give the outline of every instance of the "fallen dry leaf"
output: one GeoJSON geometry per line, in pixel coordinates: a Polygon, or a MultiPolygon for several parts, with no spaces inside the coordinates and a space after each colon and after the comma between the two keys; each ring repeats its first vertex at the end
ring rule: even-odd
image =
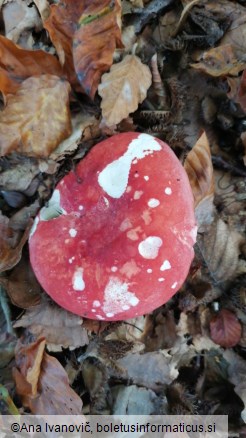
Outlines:
{"type": "Polygon", "coordinates": [[[42,336],[45,337],[50,350],[55,351],[61,351],[63,347],[73,349],[83,346],[89,343],[87,331],[82,325],[82,318],[65,310],[54,303],[50,303],[45,300],[41,304],[27,310],[25,314],[20,319],[15,322],[14,327],[23,327],[28,328],[29,331],[38,337],[42,336]]]}
{"type": "Polygon", "coordinates": [[[245,360],[233,351],[231,350],[225,350],[223,354],[224,359],[228,362],[228,369],[229,380],[235,387],[234,389],[237,395],[240,397],[244,404],[244,408],[241,413],[242,420],[246,423],[246,382],[245,378],[246,372],[246,367],[245,360]]]}
{"type": "Polygon", "coordinates": [[[64,0],[57,5],[51,5],[51,13],[48,19],[44,23],[44,27],[48,30],[51,39],[57,51],[58,56],[62,64],[71,84],[77,88],[79,83],[81,84],[83,91],[93,98],[96,92],[102,74],[109,69],[113,61],[113,56],[116,46],[121,47],[120,18],[121,8],[118,0],[111,2],[111,0],[97,0],[93,2],[87,0],[82,2],[79,0],[64,0]]]}
{"type": "Polygon", "coordinates": [[[16,231],[9,227],[9,219],[0,212],[0,272],[3,272],[12,268],[20,261],[23,247],[28,238],[29,232],[32,224],[30,222],[24,233],[20,237],[20,233],[16,231]]]}
{"type": "Polygon", "coordinates": [[[0,284],[3,284],[13,304],[18,307],[25,309],[36,305],[40,302],[41,294],[40,296],[41,288],[35,277],[30,265],[28,257],[24,253],[20,261],[14,268],[10,274],[7,278],[0,277],[0,284]]]}
{"type": "Polygon", "coordinates": [[[70,87],[68,82],[64,81],[53,75],[43,75],[39,77],[32,77],[25,80],[21,85],[15,95],[7,95],[7,107],[0,114],[0,153],[2,156],[8,154],[13,151],[17,151],[25,155],[41,157],[47,157],[59,144],[64,139],[70,135],[71,129],[69,106],[69,95],[70,87]]]}
{"type": "Polygon", "coordinates": [[[101,83],[98,88],[99,94],[102,98],[101,106],[102,110],[102,114],[106,122],[110,126],[119,123],[138,108],[139,103],[143,102],[146,97],[148,88],[150,87],[152,80],[152,76],[148,66],[144,65],[138,57],[133,55],[127,55],[122,61],[112,66],[109,73],[103,74],[101,83]]]}
{"type": "Polygon", "coordinates": [[[202,225],[212,223],[214,206],[213,204],[214,194],[214,185],[213,168],[209,143],[205,132],[204,132],[194,146],[187,156],[184,163],[184,167],[187,173],[193,193],[195,206],[195,211],[198,227],[202,225]]]}
{"type": "Polygon", "coordinates": [[[242,331],[242,327],[238,319],[234,313],[229,310],[225,309],[221,309],[217,314],[213,316],[210,322],[210,334],[213,341],[217,344],[225,348],[229,348],[233,347],[239,343],[241,337],[242,331]]]}
{"type": "Polygon", "coordinates": [[[198,244],[206,264],[213,279],[217,281],[224,281],[234,276],[237,272],[239,262],[240,246],[243,239],[241,235],[235,231],[230,229],[230,228],[223,220],[216,218],[207,231],[198,236],[198,244]]]}
{"type": "Polygon", "coordinates": [[[28,344],[24,344],[19,340],[16,347],[16,368],[13,369],[13,374],[16,384],[16,390],[22,400],[23,405],[29,408],[33,414],[46,415],[77,415],[81,413],[82,406],[82,402],[79,396],[70,388],[68,378],[66,372],[59,362],[44,351],[45,345],[45,338],[40,338],[35,342],[28,344]]]}
{"type": "Polygon", "coordinates": [[[15,0],[4,5],[2,9],[3,18],[5,29],[5,36],[9,39],[16,43],[17,43],[22,33],[28,30],[34,30],[37,32],[41,31],[42,27],[42,22],[39,15],[35,5],[28,5],[27,2],[20,0],[15,0]]]}
{"type": "Polygon", "coordinates": [[[227,75],[237,76],[239,72],[246,68],[246,63],[237,52],[234,47],[230,44],[224,44],[226,45],[216,47],[209,50],[203,53],[199,59],[200,62],[196,63],[192,63],[191,66],[196,69],[208,74],[214,77],[226,76],[227,75]]]}
{"type": "Polygon", "coordinates": [[[55,56],[49,54],[42,50],[24,50],[5,37],[0,35],[0,89],[4,94],[15,93],[18,89],[21,82],[25,79],[31,76],[38,76],[44,74],[52,74],[61,77],[62,75],[62,68],[55,56]]]}
{"type": "Polygon", "coordinates": [[[38,10],[43,21],[44,21],[49,17],[50,13],[50,6],[48,0],[34,0],[34,2],[38,10]]]}
{"type": "Polygon", "coordinates": [[[184,163],[184,167],[188,175],[194,198],[195,203],[195,207],[202,201],[207,197],[210,197],[214,195],[214,189],[213,168],[210,149],[208,140],[205,131],[198,140],[192,149],[188,154],[184,163]]]}

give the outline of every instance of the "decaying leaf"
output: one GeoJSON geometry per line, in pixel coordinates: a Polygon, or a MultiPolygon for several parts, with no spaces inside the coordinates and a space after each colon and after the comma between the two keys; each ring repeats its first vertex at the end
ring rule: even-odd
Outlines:
{"type": "Polygon", "coordinates": [[[3,378],[3,370],[9,363],[13,359],[16,342],[17,340],[14,331],[12,327],[10,310],[9,305],[5,291],[0,284],[0,383],[4,383],[3,378]]]}
{"type": "Polygon", "coordinates": [[[103,74],[101,83],[98,88],[99,95],[102,97],[101,107],[103,116],[109,126],[117,124],[127,117],[131,113],[135,111],[140,103],[146,98],[148,88],[150,87],[152,79],[150,70],[147,66],[143,64],[139,58],[133,55],[127,55],[122,61],[112,66],[109,73],[103,74]]]}
{"type": "Polygon", "coordinates": [[[211,223],[213,218],[213,213],[214,207],[213,203],[214,195],[214,185],[213,168],[209,144],[205,131],[198,140],[195,145],[189,153],[184,163],[184,167],[188,175],[194,198],[196,218],[197,220],[198,226],[211,223]]]}
{"type": "MultiPolygon", "coordinates": [[[[157,409],[158,405],[160,405],[160,401],[154,391],[134,385],[126,386],[118,385],[113,388],[112,392],[113,394],[113,415],[148,415],[155,414],[159,413],[157,409]]],[[[163,404],[160,412],[163,416],[163,404]]]]}
{"type": "Polygon", "coordinates": [[[4,94],[15,93],[18,89],[21,82],[25,79],[31,76],[38,76],[44,74],[51,74],[60,77],[62,76],[62,68],[58,60],[53,56],[42,50],[25,50],[21,48],[8,39],[1,35],[0,36],[0,57],[1,61],[0,66],[0,89],[4,94]]]}
{"type": "Polygon", "coordinates": [[[16,347],[16,368],[13,369],[13,374],[16,384],[16,390],[22,400],[23,405],[29,408],[33,414],[46,415],[76,415],[81,414],[82,402],[79,396],[70,388],[68,378],[66,372],[59,362],[44,351],[45,347],[45,338],[39,338],[36,342],[25,344],[19,341],[16,347]]]}
{"type": "Polygon", "coordinates": [[[37,305],[40,301],[40,296],[41,288],[35,277],[30,265],[28,257],[24,253],[20,261],[14,268],[8,277],[0,277],[0,284],[3,284],[11,300],[14,305],[25,309],[37,305]]]}
{"type": "Polygon", "coordinates": [[[223,357],[224,357],[228,363],[228,369],[229,379],[232,384],[235,385],[235,391],[244,403],[244,408],[241,413],[241,417],[246,424],[246,382],[245,378],[246,372],[246,367],[245,360],[231,350],[227,350],[223,353],[223,357]]]}
{"type": "Polygon", "coordinates": [[[43,21],[44,21],[49,17],[50,13],[50,6],[48,0],[34,0],[34,2],[40,14],[43,21]]]}
{"type": "Polygon", "coordinates": [[[28,30],[34,30],[38,32],[42,29],[42,23],[40,17],[36,8],[34,5],[29,5],[25,2],[20,0],[16,0],[13,2],[9,2],[3,6],[2,12],[5,28],[5,36],[14,42],[17,43],[22,33],[28,30]]]}
{"type": "Polygon", "coordinates": [[[232,277],[236,274],[239,262],[240,246],[243,239],[241,235],[235,231],[230,229],[230,228],[225,222],[220,219],[216,218],[209,228],[209,230],[198,236],[198,243],[208,269],[214,280],[219,281],[224,281],[232,277]]]}
{"type": "Polygon", "coordinates": [[[78,84],[80,83],[84,92],[93,98],[96,92],[102,73],[108,70],[113,61],[113,54],[116,46],[122,46],[120,32],[120,14],[121,10],[119,1],[101,0],[93,1],[87,0],[83,2],[79,0],[64,0],[57,5],[51,5],[51,14],[44,24],[57,51],[61,64],[63,65],[69,79],[70,83],[78,88],[78,84]]]}
{"type": "Polygon", "coordinates": [[[230,44],[224,44],[226,45],[216,47],[211,49],[207,51],[202,54],[199,60],[200,62],[191,64],[192,67],[208,74],[215,77],[230,75],[234,76],[238,75],[238,73],[246,68],[246,63],[237,52],[234,47],[230,44]]]}
{"type": "Polygon", "coordinates": [[[8,95],[6,108],[0,114],[0,155],[6,155],[13,151],[17,151],[23,154],[31,156],[46,157],[55,149],[62,140],[69,136],[71,129],[69,106],[69,95],[70,87],[67,81],[63,81],[54,75],[43,75],[39,77],[32,77],[25,80],[14,95],[8,95]]]}
{"type": "Polygon", "coordinates": [[[217,344],[223,347],[228,348],[234,347],[240,340],[242,332],[242,327],[238,319],[234,313],[227,309],[221,309],[218,314],[213,316],[210,322],[210,332],[212,340],[217,344]]]}
{"type": "Polygon", "coordinates": [[[87,331],[82,325],[82,318],[67,311],[53,303],[44,300],[41,304],[27,310],[25,314],[19,320],[15,322],[14,327],[25,327],[37,337],[45,337],[50,350],[55,351],[60,351],[64,348],[74,349],[85,345],[89,343],[87,331]]]}
{"type": "Polygon", "coordinates": [[[9,219],[5,216],[3,216],[0,211],[0,272],[8,270],[12,268],[20,261],[23,247],[28,237],[30,229],[32,224],[30,223],[22,236],[11,228],[9,226],[9,219]]]}

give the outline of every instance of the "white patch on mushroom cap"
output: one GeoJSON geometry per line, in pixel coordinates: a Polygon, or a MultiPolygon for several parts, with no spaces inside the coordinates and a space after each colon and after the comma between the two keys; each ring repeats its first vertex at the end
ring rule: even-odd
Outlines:
{"type": "Polygon", "coordinates": [[[141,272],[141,270],[136,263],[134,259],[131,259],[131,260],[125,263],[120,270],[120,273],[124,275],[128,278],[130,279],[133,276],[141,272]]]}
{"type": "Polygon", "coordinates": [[[141,256],[146,259],[155,259],[158,255],[159,250],[162,245],[163,242],[161,238],[157,236],[149,236],[138,245],[138,249],[141,256]]]}
{"type": "Polygon", "coordinates": [[[152,198],[148,201],[148,205],[150,208],[154,208],[160,205],[160,201],[158,199],[152,198]]]}
{"type": "Polygon", "coordinates": [[[172,189],[170,187],[166,187],[164,191],[165,191],[165,194],[170,195],[172,194],[172,189]]]}
{"type": "Polygon", "coordinates": [[[150,268],[148,268],[147,271],[147,273],[152,273],[154,271],[150,268]]]}
{"type": "Polygon", "coordinates": [[[165,260],[162,265],[161,264],[160,270],[163,271],[171,269],[171,265],[169,261],[167,260],[165,260]]]}
{"type": "Polygon", "coordinates": [[[140,199],[143,194],[143,191],[135,191],[133,197],[134,200],[136,200],[140,199]]]}
{"type": "Polygon", "coordinates": [[[110,277],[109,281],[106,286],[104,294],[104,302],[102,308],[105,314],[108,316],[108,313],[116,314],[120,313],[124,310],[122,306],[135,306],[139,303],[139,299],[135,295],[134,293],[128,290],[129,284],[120,280],[116,277],[110,277]]]}
{"type": "Polygon", "coordinates": [[[109,206],[109,200],[105,197],[103,197],[105,203],[108,208],[109,206]]]}
{"type": "Polygon", "coordinates": [[[101,304],[100,301],[96,300],[94,301],[93,302],[93,307],[100,307],[101,304]]]}
{"type": "Polygon", "coordinates": [[[69,230],[70,237],[71,236],[73,239],[77,234],[77,230],[76,230],[72,228],[69,230]]]}
{"type": "Polygon", "coordinates": [[[73,287],[73,289],[77,291],[81,291],[85,289],[85,283],[83,279],[83,268],[77,268],[75,272],[74,273],[72,281],[73,287]]]}
{"type": "Polygon", "coordinates": [[[113,317],[114,315],[115,314],[110,312],[105,314],[107,315],[105,316],[109,317],[113,317]]]}
{"type": "Polygon", "coordinates": [[[55,189],[49,201],[48,200],[47,206],[43,207],[40,211],[40,220],[43,221],[47,221],[58,217],[63,214],[66,215],[67,213],[60,205],[60,191],[57,189],[55,189]]]}
{"type": "Polygon", "coordinates": [[[78,209],[79,207],[79,210],[83,210],[84,206],[83,208],[83,205],[79,205],[78,209]]]}
{"type": "Polygon", "coordinates": [[[136,139],[132,140],[123,156],[107,165],[98,175],[98,183],[106,193],[110,196],[114,198],[120,198],[124,193],[127,187],[129,175],[133,159],[142,159],[155,151],[160,151],[161,147],[159,143],[151,136],[147,134],[140,134],[136,139]]]}
{"type": "Polygon", "coordinates": [[[144,210],[142,215],[141,216],[141,217],[144,221],[145,225],[149,225],[150,224],[152,220],[150,212],[147,208],[146,210],[144,210]]]}
{"type": "Polygon", "coordinates": [[[145,175],[147,176],[144,176],[145,181],[148,181],[149,180],[149,176],[145,175]]]}
{"type": "Polygon", "coordinates": [[[102,316],[100,315],[94,315],[98,318],[97,319],[102,320],[106,319],[102,316]]]}
{"type": "Polygon", "coordinates": [[[158,278],[158,281],[161,282],[165,281],[165,279],[163,278],[158,278]]]}
{"type": "Polygon", "coordinates": [[[127,232],[126,234],[129,239],[134,241],[139,239],[138,233],[141,233],[143,231],[141,227],[139,226],[135,228],[128,231],[127,232]]]}
{"type": "Polygon", "coordinates": [[[123,220],[119,227],[119,230],[123,232],[124,231],[130,228],[132,228],[132,223],[131,223],[129,218],[127,218],[123,220]]]}
{"type": "Polygon", "coordinates": [[[115,266],[112,266],[111,269],[112,272],[115,272],[119,269],[115,266]]]}
{"type": "Polygon", "coordinates": [[[170,287],[173,289],[175,289],[178,283],[179,282],[174,282],[172,286],[170,287]]]}

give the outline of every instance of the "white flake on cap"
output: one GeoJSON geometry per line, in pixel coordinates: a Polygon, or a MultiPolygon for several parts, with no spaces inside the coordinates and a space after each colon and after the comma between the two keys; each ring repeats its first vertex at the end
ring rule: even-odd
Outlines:
{"type": "Polygon", "coordinates": [[[154,271],[150,268],[148,268],[147,271],[147,273],[152,273],[154,271]]]}
{"type": "Polygon", "coordinates": [[[141,199],[139,198],[143,195],[143,191],[135,191],[133,197],[134,201],[135,200],[141,199]]]}
{"type": "Polygon", "coordinates": [[[137,138],[131,141],[126,152],[121,157],[107,165],[99,174],[98,178],[98,182],[102,189],[110,196],[114,198],[120,198],[124,193],[127,187],[129,175],[133,159],[139,160],[144,158],[155,151],[160,151],[161,147],[159,143],[152,137],[147,134],[140,134],[137,138]]]}
{"type": "Polygon", "coordinates": [[[172,286],[170,287],[173,289],[175,289],[178,283],[179,282],[174,282],[172,286]]]}
{"type": "Polygon", "coordinates": [[[30,231],[29,238],[30,239],[33,235],[35,232],[37,228],[37,226],[39,222],[39,218],[37,215],[36,218],[35,218],[32,226],[30,231]]]}
{"type": "Polygon", "coordinates": [[[79,207],[78,207],[80,211],[83,210],[84,206],[83,208],[83,205],[79,205],[79,207]]]}
{"type": "Polygon", "coordinates": [[[85,283],[83,279],[83,268],[77,268],[73,276],[72,282],[73,286],[73,289],[77,291],[83,291],[85,288],[85,283]]]}
{"type": "Polygon", "coordinates": [[[74,238],[77,234],[77,230],[76,230],[72,228],[72,229],[69,230],[69,233],[72,238],[74,238]]]}
{"type": "Polygon", "coordinates": [[[171,269],[171,265],[169,261],[167,260],[165,260],[162,265],[161,264],[160,270],[163,271],[171,269]]]}
{"type": "Polygon", "coordinates": [[[144,176],[145,181],[148,181],[149,180],[149,176],[145,175],[147,176],[144,176]]]}
{"type": "Polygon", "coordinates": [[[170,187],[166,187],[165,190],[165,194],[167,195],[171,195],[172,193],[172,189],[170,187]]]}
{"type": "Polygon", "coordinates": [[[165,279],[163,278],[158,278],[158,281],[161,282],[165,281],[165,279]]]}
{"type": "Polygon", "coordinates": [[[160,201],[158,199],[153,198],[149,199],[148,204],[148,205],[150,208],[154,208],[160,205],[160,201]]]}
{"type": "Polygon", "coordinates": [[[107,317],[109,313],[113,316],[114,315],[120,313],[124,310],[122,306],[135,306],[139,303],[139,299],[135,295],[134,293],[128,290],[129,284],[120,280],[116,277],[110,277],[105,289],[104,296],[104,300],[102,308],[107,317]]]}
{"type": "Polygon", "coordinates": [[[112,272],[115,272],[119,269],[115,266],[112,266],[111,269],[112,272]]]}
{"type": "Polygon", "coordinates": [[[163,242],[161,238],[157,236],[149,236],[138,245],[138,249],[141,256],[146,259],[155,259],[158,255],[159,250],[162,245],[163,242]]]}
{"type": "Polygon", "coordinates": [[[55,189],[50,199],[47,204],[47,206],[43,207],[40,211],[40,219],[41,221],[45,221],[56,218],[57,217],[63,214],[66,215],[67,213],[60,205],[60,191],[57,189],[55,189]]]}
{"type": "Polygon", "coordinates": [[[100,307],[101,305],[100,301],[96,300],[94,301],[93,302],[93,307],[100,307]]]}

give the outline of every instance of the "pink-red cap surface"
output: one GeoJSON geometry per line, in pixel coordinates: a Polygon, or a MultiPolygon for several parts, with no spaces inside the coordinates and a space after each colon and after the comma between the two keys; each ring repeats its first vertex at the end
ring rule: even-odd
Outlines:
{"type": "Polygon", "coordinates": [[[168,301],[180,287],[186,278],[194,253],[193,248],[196,238],[196,228],[194,214],[193,197],[187,176],[181,164],[171,149],[163,142],[147,134],[125,133],[113,136],[95,146],[77,166],[75,170],[71,172],[59,182],[47,206],[42,208],[35,221],[29,240],[31,262],[37,278],[44,289],[59,305],[72,312],[88,318],[102,320],[123,320],[148,313],[168,301]]]}

